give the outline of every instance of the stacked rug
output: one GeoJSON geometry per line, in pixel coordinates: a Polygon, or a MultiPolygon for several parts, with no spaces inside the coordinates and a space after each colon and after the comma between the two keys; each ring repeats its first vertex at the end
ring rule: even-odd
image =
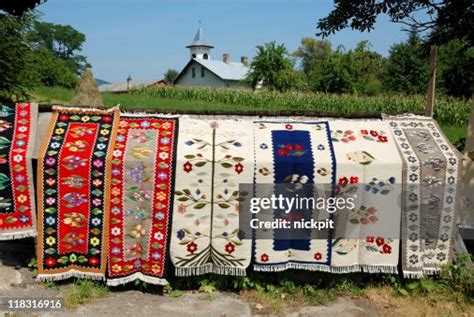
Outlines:
{"type": "Polygon", "coordinates": [[[36,131],[37,117],[37,104],[25,103],[19,103],[10,105],[0,105],[0,240],[6,240],[23,238],[36,236],[36,216],[34,196],[33,176],[31,159],[34,146],[34,136],[36,131]]]}
{"type": "Polygon", "coordinates": [[[171,257],[178,276],[182,276],[212,273],[231,275],[244,275],[251,259],[251,240],[244,240],[239,227],[239,202],[247,193],[239,192],[239,183],[252,183],[254,167],[252,121],[190,119],[181,117],[177,150],[177,159],[171,249],[171,257]]]}
{"type": "Polygon", "coordinates": [[[71,277],[81,277],[95,279],[105,279],[108,244],[106,237],[108,230],[109,191],[111,184],[111,163],[113,146],[120,116],[118,108],[103,110],[80,108],[54,108],[47,136],[38,158],[38,182],[37,187],[38,213],[39,217],[37,250],[38,262],[38,280],[59,280],[71,277]]]}
{"type": "Polygon", "coordinates": [[[459,180],[461,159],[458,153],[447,140],[434,120],[427,117],[403,116],[401,117],[385,117],[384,120],[389,123],[393,133],[403,160],[403,194],[402,201],[403,205],[402,220],[402,269],[405,277],[418,278],[428,274],[436,274],[441,271],[442,266],[451,262],[453,255],[454,230],[456,225],[458,195],[457,188],[459,180]]]}
{"type": "MultiPolygon", "coordinates": [[[[295,198],[299,197],[310,198],[317,196],[331,197],[336,173],[336,163],[332,143],[330,137],[330,130],[328,122],[262,122],[254,122],[255,176],[256,189],[254,194],[257,198],[270,197],[274,195],[295,198]],[[286,191],[290,188],[272,188],[269,184],[283,184],[285,183],[294,184],[293,191],[286,191]],[[320,187],[314,188],[312,184],[329,185],[327,189],[320,187]]],[[[254,253],[254,269],[260,271],[279,271],[291,268],[300,269],[329,271],[331,262],[331,232],[320,233],[315,230],[302,230],[294,229],[255,230],[254,253]]],[[[309,208],[295,212],[291,210],[287,213],[280,210],[270,210],[266,212],[260,212],[255,215],[259,221],[285,220],[290,221],[294,220],[303,221],[323,219],[331,216],[325,211],[317,211],[309,208]]]]}
{"type": "Polygon", "coordinates": [[[149,115],[122,115],[113,152],[112,167],[111,191],[106,199],[110,201],[110,208],[108,266],[108,275],[107,284],[114,286],[137,280],[141,280],[151,284],[168,284],[164,277],[166,269],[169,229],[171,223],[172,199],[173,194],[176,134],[178,129],[178,122],[177,118],[156,117],[149,115]]]}
{"type": "Polygon", "coordinates": [[[397,147],[387,123],[377,120],[366,121],[358,120],[348,121],[334,120],[330,122],[332,140],[337,161],[337,170],[335,196],[346,199],[350,197],[354,198],[354,208],[339,210],[335,213],[336,226],[332,246],[332,255],[331,272],[342,273],[363,271],[374,273],[397,273],[397,269],[399,253],[400,231],[401,203],[401,192],[402,164],[397,147]]]}

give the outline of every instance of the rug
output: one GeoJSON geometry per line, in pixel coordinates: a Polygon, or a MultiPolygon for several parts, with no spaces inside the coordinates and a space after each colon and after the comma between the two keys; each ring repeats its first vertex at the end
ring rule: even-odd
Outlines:
{"type": "Polygon", "coordinates": [[[38,212],[39,217],[37,250],[38,264],[38,281],[58,280],[74,277],[96,279],[105,279],[108,242],[107,241],[109,200],[104,198],[109,196],[111,177],[111,163],[113,146],[120,116],[119,109],[102,110],[82,108],[68,108],[54,107],[48,132],[39,155],[37,188],[38,212]]]}
{"type": "Polygon", "coordinates": [[[330,120],[331,136],[337,161],[336,188],[335,193],[336,197],[354,198],[354,207],[338,210],[335,214],[336,228],[332,245],[332,255],[331,272],[336,273],[364,272],[375,273],[397,273],[399,254],[399,248],[401,209],[401,200],[402,162],[388,124],[378,120],[330,120]]]}
{"type": "MultiPolygon", "coordinates": [[[[275,122],[255,121],[253,128],[254,133],[255,165],[255,180],[256,188],[254,194],[257,199],[283,196],[290,199],[299,197],[310,198],[318,195],[322,197],[331,196],[334,189],[336,172],[336,162],[333,149],[328,122],[275,122]],[[325,184],[329,186],[329,193],[323,192],[316,193],[317,189],[310,184],[325,184]],[[272,187],[271,184],[290,184],[295,186],[293,191],[283,187],[272,187]]],[[[280,271],[288,269],[300,269],[329,271],[331,262],[331,231],[321,234],[314,230],[292,228],[288,229],[279,227],[268,230],[264,228],[254,230],[254,270],[259,271],[280,271]]],[[[305,207],[285,213],[272,207],[255,214],[255,218],[260,222],[302,221],[319,220],[331,217],[328,213],[305,207]]]]}
{"type": "Polygon", "coordinates": [[[253,142],[252,125],[251,121],[194,119],[183,117],[180,121],[177,150],[177,160],[173,219],[171,245],[171,256],[177,276],[185,276],[212,273],[231,275],[244,275],[251,259],[251,239],[244,240],[239,227],[239,200],[249,193],[239,192],[239,183],[252,183],[254,167],[253,158],[253,142]]]}
{"type": "Polygon", "coordinates": [[[176,134],[178,127],[178,119],[146,115],[137,115],[127,114],[122,115],[113,152],[112,167],[111,191],[106,199],[110,200],[109,245],[108,256],[108,273],[107,284],[113,286],[139,280],[152,284],[168,284],[164,277],[166,268],[170,221],[173,200],[176,134]]]}
{"type": "Polygon", "coordinates": [[[33,175],[31,158],[34,145],[34,138],[37,121],[37,104],[25,103],[18,103],[9,105],[0,105],[0,240],[6,240],[17,239],[36,236],[36,216],[34,196],[33,175]]]}
{"type": "Polygon", "coordinates": [[[426,117],[410,116],[391,117],[387,116],[383,119],[389,124],[391,128],[404,162],[404,176],[402,224],[402,266],[404,277],[419,278],[425,275],[440,273],[443,265],[450,263],[453,257],[454,230],[456,225],[458,196],[457,186],[459,181],[461,158],[458,153],[447,140],[434,120],[426,117]]]}

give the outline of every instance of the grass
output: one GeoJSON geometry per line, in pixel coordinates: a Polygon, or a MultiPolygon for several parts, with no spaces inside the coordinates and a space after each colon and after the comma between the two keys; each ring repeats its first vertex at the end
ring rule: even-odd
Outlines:
{"type": "Polygon", "coordinates": [[[95,282],[87,280],[82,280],[77,282],[76,282],[67,288],[64,292],[64,303],[67,308],[71,309],[87,303],[94,299],[104,297],[109,294],[109,289],[102,284],[95,282]]]}
{"type": "MultiPolygon", "coordinates": [[[[101,95],[106,106],[115,106],[119,104],[123,110],[146,109],[203,110],[225,111],[272,110],[306,110],[340,112],[391,112],[402,111],[417,112],[424,111],[425,100],[423,96],[411,96],[389,95],[370,97],[346,95],[316,94],[280,94],[265,92],[254,93],[247,91],[240,91],[205,89],[196,89],[162,88],[160,89],[145,89],[123,94],[105,93],[101,95]]],[[[466,137],[469,112],[470,107],[469,102],[447,97],[437,98],[436,117],[448,139],[454,144],[458,143],[459,139],[466,137]]],[[[30,93],[33,100],[40,103],[58,103],[67,104],[72,98],[73,90],[55,87],[37,87],[30,93]]]]}

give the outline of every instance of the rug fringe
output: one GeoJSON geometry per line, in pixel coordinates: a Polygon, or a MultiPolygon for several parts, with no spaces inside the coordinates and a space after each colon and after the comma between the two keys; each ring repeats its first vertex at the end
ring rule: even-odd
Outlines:
{"type": "Polygon", "coordinates": [[[82,114],[86,113],[103,114],[109,114],[114,112],[121,109],[118,106],[111,107],[107,109],[89,108],[83,107],[78,107],[58,106],[53,106],[51,111],[56,111],[60,112],[62,111],[72,113],[77,113],[82,114]]]}
{"type": "Polygon", "coordinates": [[[387,265],[365,265],[357,264],[346,266],[339,266],[331,267],[327,265],[320,264],[302,263],[296,263],[288,262],[290,263],[271,265],[264,265],[254,264],[254,271],[271,272],[276,272],[283,271],[289,269],[296,269],[312,271],[317,271],[340,274],[349,273],[359,272],[374,273],[379,273],[398,274],[398,270],[397,266],[387,265]]]}
{"type": "Polygon", "coordinates": [[[164,118],[178,118],[179,116],[180,115],[173,114],[167,113],[169,114],[159,113],[137,112],[121,111],[121,117],[138,117],[143,118],[150,117],[155,118],[153,117],[164,118]]]}
{"type": "Polygon", "coordinates": [[[107,282],[106,282],[108,286],[117,286],[122,285],[138,280],[140,280],[146,283],[156,285],[165,285],[169,284],[167,280],[165,279],[150,276],[142,274],[141,272],[137,272],[131,275],[119,278],[117,278],[107,279],[107,282]]]}
{"type": "Polygon", "coordinates": [[[36,278],[36,280],[40,282],[55,281],[65,280],[71,278],[91,279],[92,280],[104,281],[105,279],[105,274],[101,273],[81,272],[82,271],[73,270],[66,272],[62,273],[48,274],[39,274],[36,278]]]}
{"type": "Polygon", "coordinates": [[[419,279],[423,277],[424,275],[422,271],[403,271],[403,276],[404,278],[415,279],[419,279]]]}
{"type": "Polygon", "coordinates": [[[289,269],[299,269],[303,270],[314,271],[331,272],[331,267],[328,265],[309,263],[298,263],[290,262],[282,264],[264,265],[254,264],[254,271],[271,272],[278,272],[283,271],[289,269]]]}
{"type": "Polygon", "coordinates": [[[0,241],[13,240],[18,239],[22,239],[26,238],[35,237],[37,236],[37,231],[36,229],[32,229],[30,230],[18,232],[4,233],[0,233],[0,241]]]}
{"type": "Polygon", "coordinates": [[[246,272],[245,268],[232,267],[220,266],[209,263],[207,264],[202,266],[194,267],[176,267],[175,272],[176,276],[188,276],[201,275],[205,274],[212,273],[223,275],[240,276],[245,276],[246,272]]]}

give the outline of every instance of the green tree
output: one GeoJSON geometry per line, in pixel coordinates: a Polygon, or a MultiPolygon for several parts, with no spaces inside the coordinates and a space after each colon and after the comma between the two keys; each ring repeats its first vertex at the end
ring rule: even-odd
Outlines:
{"type": "Polygon", "coordinates": [[[470,0],[441,0],[437,1],[429,0],[415,0],[397,1],[387,0],[375,1],[367,0],[363,1],[339,0],[335,2],[335,8],[330,12],[328,16],[319,20],[317,24],[319,30],[318,35],[326,36],[348,27],[361,31],[368,31],[373,30],[378,14],[387,14],[392,22],[400,23],[407,27],[406,31],[426,32],[430,33],[431,43],[438,44],[443,44],[454,38],[467,38],[471,45],[473,41],[474,17],[474,3],[470,0]],[[423,12],[426,14],[419,14],[423,12]]]}
{"type": "Polygon", "coordinates": [[[29,74],[30,50],[24,41],[24,35],[31,26],[33,20],[33,16],[26,14],[19,18],[6,14],[0,14],[0,36],[2,40],[0,42],[0,94],[5,98],[9,98],[13,95],[24,95],[27,89],[35,84],[31,79],[29,74]]]}
{"type": "Polygon", "coordinates": [[[33,49],[45,48],[53,53],[55,57],[64,61],[65,61],[68,67],[74,74],[79,75],[88,67],[91,65],[87,63],[85,56],[76,54],[82,50],[82,47],[86,39],[84,34],[78,31],[69,25],[62,25],[51,23],[36,21],[33,28],[26,35],[27,40],[33,49]]]}
{"type": "Polygon", "coordinates": [[[172,85],[177,77],[179,73],[177,70],[173,69],[168,69],[164,74],[164,80],[165,80],[167,84],[172,85]]]}
{"type": "Polygon", "coordinates": [[[383,83],[383,87],[389,91],[402,92],[411,94],[424,93],[426,90],[428,78],[428,63],[427,54],[423,51],[426,49],[419,35],[415,32],[411,32],[408,38],[405,42],[395,44],[391,46],[384,70],[383,83]]]}
{"type": "Polygon", "coordinates": [[[266,88],[270,90],[276,90],[282,92],[297,87],[301,84],[301,75],[294,68],[294,62],[290,57],[287,49],[283,44],[277,45],[274,41],[272,42],[257,46],[257,54],[250,65],[250,69],[247,78],[251,83],[254,88],[261,84],[266,88]]]}

